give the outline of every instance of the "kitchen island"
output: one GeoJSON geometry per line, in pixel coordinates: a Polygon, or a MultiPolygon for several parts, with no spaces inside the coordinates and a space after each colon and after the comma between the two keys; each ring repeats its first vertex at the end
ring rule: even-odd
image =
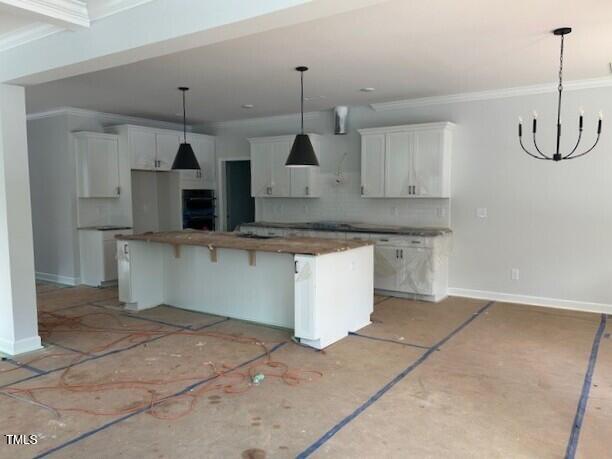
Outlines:
{"type": "Polygon", "coordinates": [[[240,234],[197,231],[178,231],[118,236],[119,299],[131,310],[141,310],[164,304],[201,312],[293,329],[295,337],[305,344],[320,349],[369,324],[373,305],[373,246],[371,242],[298,237],[266,237],[240,234]]]}

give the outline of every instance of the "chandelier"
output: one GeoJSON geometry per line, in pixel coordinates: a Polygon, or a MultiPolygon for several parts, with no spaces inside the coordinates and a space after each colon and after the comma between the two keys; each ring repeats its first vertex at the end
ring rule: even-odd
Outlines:
{"type": "Polygon", "coordinates": [[[573,149],[565,155],[560,152],[561,132],[561,112],[563,85],[563,65],[564,37],[573,30],[568,27],[554,29],[553,34],[561,37],[560,48],[560,58],[559,75],[558,94],[557,117],[556,142],[556,148],[555,153],[551,156],[544,154],[539,148],[536,137],[537,127],[537,112],[534,111],[532,125],[533,141],[535,149],[535,153],[530,152],[523,144],[522,131],[522,119],[520,116],[518,129],[520,146],[530,156],[536,159],[558,161],[570,159],[575,159],[585,155],[594,149],[598,143],[601,135],[603,114],[599,112],[599,117],[597,129],[597,137],[593,145],[583,152],[576,154],[578,148],[582,139],[583,127],[583,120],[584,112],[581,110],[579,118],[579,131],[577,140],[573,149]]]}

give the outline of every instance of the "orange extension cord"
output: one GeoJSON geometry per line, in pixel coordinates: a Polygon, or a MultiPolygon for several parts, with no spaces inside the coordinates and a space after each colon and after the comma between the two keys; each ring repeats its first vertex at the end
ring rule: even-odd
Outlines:
{"type": "MultiPolygon", "coordinates": [[[[181,329],[169,331],[161,326],[154,328],[127,327],[114,313],[98,312],[74,316],[69,316],[51,312],[41,312],[39,327],[42,338],[48,338],[55,333],[94,333],[109,333],[122,335],[117,338],[77,355],[63,371],[57,383],[51,385],[22,388],[7,386],[1,391],[8,395],[26,401],[31,401],[34,405],[47,408],[54,412],[76,412],[99,416],[119,416],[146,409],[149,414],[157,419],[174,420],[190,414],[201,397],[213,391],[221,391],[227,394],[244,393],[252,387],[251,378],[258,373],[264,374],[266,378],[278,378],[288,385],[295,386],[304,381],[311,381],[313,376],[322,377],[322,372],[314,370],[291,369],[285,364],[271,359],[270,351],[262,341],[254,337],[238,336],[224,333],[181,329]],[[206,362],[213,372],[176,378],[139,380],[123,380],[104,383],[86,383],[72,384],[68,381],[71,369],[84,358],[110,349],[121,343],[136,343],[148,338],[163,336],[210,337],[241,344],[257,346],[263,349],[266,361],[249,365],[245,371],[232,370],[227,364],[218,369],[213,362],[206,362]],[[55,406],[40,400],[37,395],[45,392],[60,391],[89,394],[112,391],[129,391],[141,391],[145,396],[145,401],[120,409],[98,410],[75,406],[55,406]],[[159,394],[152,388],[180,382],[199,381],[211,378],[211,383],[181,394],[165,396],[159,394]],[[119,326],[115,327],[96,326],[86,323],[85,318],[102,316],[109,317],[119,326]],[[162,408],[178,402],[187,404],[183,410],[175,414],[163,413],[162,408]]],[[[48,354],[20,363],[20,366],[1,371],[0,374],[17,370],[45,359],[73,355],[65,352],[48,354]]]]}

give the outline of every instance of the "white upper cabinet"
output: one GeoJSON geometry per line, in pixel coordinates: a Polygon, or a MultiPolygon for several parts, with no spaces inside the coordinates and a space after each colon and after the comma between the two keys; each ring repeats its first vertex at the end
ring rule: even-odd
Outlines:
{"type": "Polygon", "coordinates": [[[156,166],[156,139],[155,132],[150,130],[134,127],[125,128],[126,141],[126,145],[129,149],[131,169],[144,170],[155,170],[156,166]]]}
{"type": "MultiPolygon", "coordinates": [[[[110,126],[107,131],[119,135],[119,146],[121,150],[129,153],[131,170],[170,171],[180,145],[183,141],[183,132],[132,125],[110,126]]],[[[215,141],[214,137],[202,134],[187,133],[187,140],[191,145],[202,170],[194,171],[180,171],[180,178],[181,188],[188,189],[214,189],[216,184],[215,163],[215,141]]]]}
{"type": "Polygon", "coordinates": [[[215,141],[214,137],[200,134],[187,134],[187,140],[191,145],[201,169],[192,171],[180,171],[181,177],[181,187],[184,189],[214,189],[216,184],[215,161],[215,141]]]}
{"type": "Polygon", "coordinates": [[[385,172],[384,177],[385,184],[384,188],[386,197],[411,197],[415,180],[414,175],[414,134],[410,132],[387,133],[386,138],[385,172]]]}
{"type": "Polygon", "coordinates": [[[362,136],[361,167],[363,197],[414,198],[450,198],[451,139],[453,123],[443,122],[367,129],[358,130],[362,136]]]}
{"type": "Polygon", "coordinates": [[[361,175],[362,182],[361,191],[362,196],[367,197],[384,197],[384,190],[385,144],[385,134],[362,135],[361,175]]]}
{"type": "Polygon", "coordinates": [[[89,132],[78,132],[73,134],[74,138],[77,164],[78,198],[118,198],[120,194],[120,180],[118,138],[114,135],[89,132]]]}
{"type": "MultiPolygon", "coordinates": [[[[276,197],[309,198],[320,197],[320,176],[318,167],[288,168],[285,164],[293,143],[295,136],[286,136],[249,139],[251,146],[251,193],[253,197],[276,197]]],[[[318,157],[320,150],[320,138],[316,135],[308,134],[318,157]]]]}
{"type": "Polygon", "coordinates": [[[156,138],[156,155],[157,165],[156,169],[162,171],[167,171],[171,170],[172,165],[177,153],[181,140],[178,133],[170,131],[171,132],[158,132],[155,134],[156,138]]]}

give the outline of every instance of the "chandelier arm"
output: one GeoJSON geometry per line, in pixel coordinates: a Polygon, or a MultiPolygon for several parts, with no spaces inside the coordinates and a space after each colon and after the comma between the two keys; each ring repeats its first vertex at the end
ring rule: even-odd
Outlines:
{"type": "Polygon", "coordinates": [[[536,159],[543,160],[549,159],[550,158],[542,157],[538,156],[532,153],[526,149],[523,143],[522,138],[523,137],[519,137],[520,146],[524,151],[526,153],[530,156],[536,159]]]}
{"type": "Polygon", "coordinates": [[[579,133],[579,135],[576,143],[575,146],[570,153],[563,157],[564,161],[566,159],[570,159],[572,156],[576,151],[581,141],[582,137],[582,130],[580,130],[579,133]]]}
{"type": "Polygon", "coordinates": [[[536,138],[536,134],[534,131],[533,136],[533,140],[536,151],[542,156],[542,160],[543,159],[551,160],[552,158],[547,156],[541,152],[538,146],[536,138]]]}
{"type": "Polygon", "coordinates": [[[601,134],[599,132],[598,134],[595,143],[593,144],[591,148],[590,148],[584,152],[578,155],[565,158],[563,159],[575,159],[585,155],[592,151],[597,145],[600,139],[601,134]]]}

